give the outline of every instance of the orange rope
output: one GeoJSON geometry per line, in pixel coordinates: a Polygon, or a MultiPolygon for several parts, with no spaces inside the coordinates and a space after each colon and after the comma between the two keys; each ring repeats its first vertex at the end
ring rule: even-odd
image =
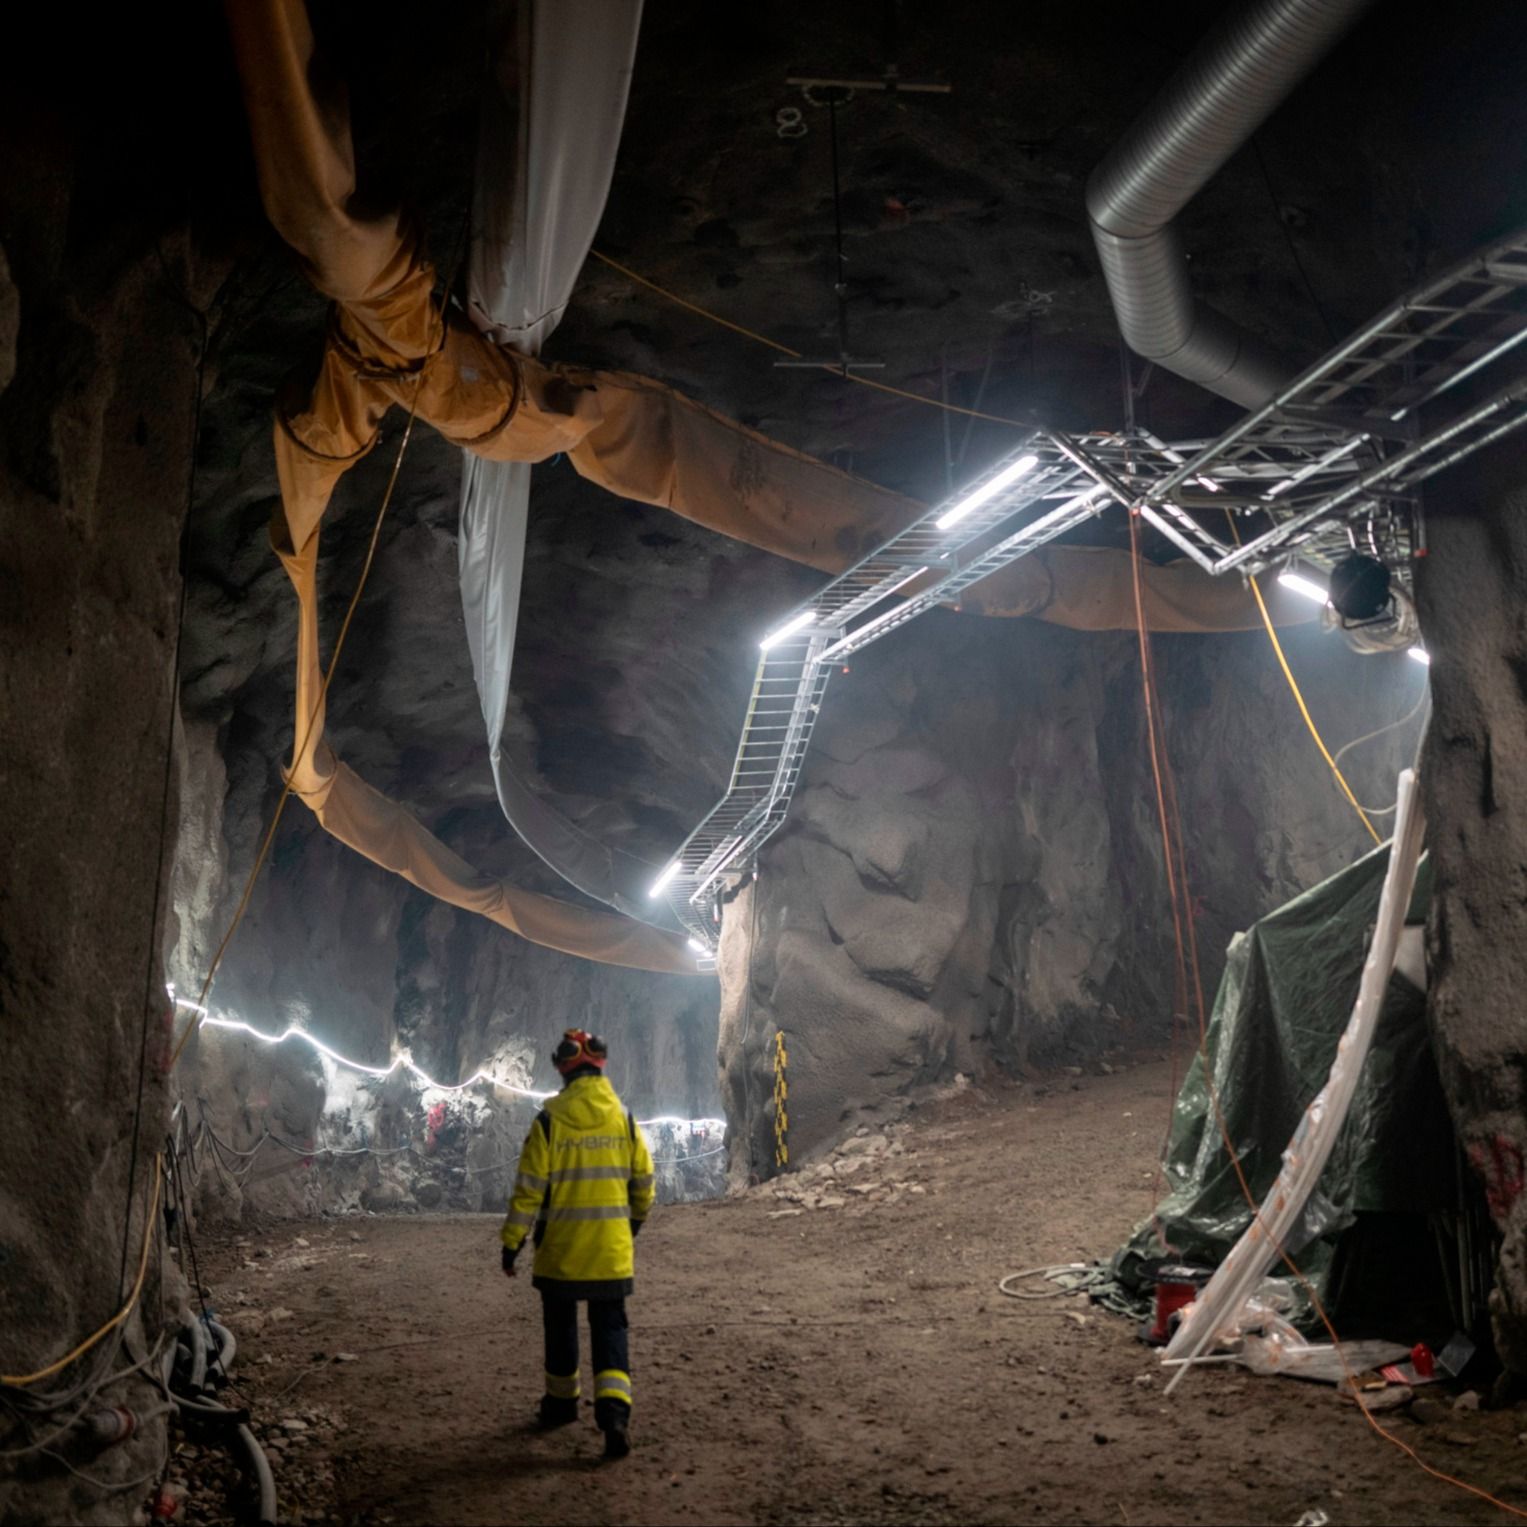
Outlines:
{"type": "MultiPolygon", "coordinates": [[[[1181,941],[1182,916],[1175,902],[1179,887],[1186,894],[1186,866],[1174,783],[1164,749],[1158,754],[1159,740],[1155,717],[1159,704],[1141,593],[1140,556],[1136,516],[1130,515],[1136,611],[1151,760],[1168,870],[1168,886],[1174,898],[1173,919],[1179,965],[1190,959],[1200,1026],[1199,1059],[1221,1139],[1239,1185],[1264,1238],[1271,1240],[1228,1129],[1207,1051],[1207,1032],[1202,996],[1202,987],[1190,899],[1185,905],[1189,948],[1184,952],[1181,941]]],[[[1411,1446],[1382,1425],[1364,1403],[1333,1323],[1313,1284],[1281,1244],[1277,1248],[1282,1261],[1306,1293],[1341,1362],[1348,1388],[1367,1424],[1380,1438],[1397,1448],[1428,1475],[1472,1495],[1516,1517],[1527,1520],[1527,1511],[1428,1464],[1411,1446]]]]}
{"type": "MultiPolygon", "coordinates": [[[[723,317],[652,281],[600,251],[590,249],[590,256],[634,283],[646,288],[677,306],[719,326],[793,359],[802,359],[802,353],[769,337],[723,317]]],[[[824,362],[821,369],[852,383],[915,403],[965,417],[1025,430],[1033,429],[1033,424],[964,407],[921,395],[849,372],[845,375],[841,367],[824,362]]]]}

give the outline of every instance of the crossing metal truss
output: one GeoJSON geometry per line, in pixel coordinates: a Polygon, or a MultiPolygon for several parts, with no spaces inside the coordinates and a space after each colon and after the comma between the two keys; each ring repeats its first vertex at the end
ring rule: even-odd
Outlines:
{"type": "Polygon", "coordinates": [[[728,791],[684,843],[653,886],[689,932],[702,968],[714,965],[723,893],[786,817],[833,665],[1082,523],[1113,502],[1140,514],[1208,573],[1251,575],[1298,558],[1327,569],[1356,543],[1379,556],[1404,580],[1418,545],[1419,489],[1427,479],[1527,422],[1527,229],[1476,254],[1393,305],[1214,442],[1164,442],[1149,433],[1067,435],[1039,429],[954,501],[931,510],[792,611],[764,641],[728,791]],[[1243,533],[1228,537],[1227,509],[1243,533]]]}
{"type": "Polygon", "coordinates": [[[786,817],[831,670],[852,654],[1097,514],[1112,499],[1127,504],[1135,495],[1124,483],[1131,457],[1131,444],[1119,435],[1093,434],[1072,439],[1053,431],[1038,430],[951,503],[936,507],[828,584],[781,621],[763,645],[726,794],[683,844],[654,886],[654,895],[664,895],[707,964],[717,942],[721,896],[727,878],[740,872],[786,817]]]}
{"type": "Polygon", "coordinates": [[[1405,580],[1419,550],[1417,506],[1422,482],[1527,422],[1527,229],[1512,236],[1484,249],[1395,303],[1207,448],[1179,462],[1144,489],[1142,515],[1209,573],[1258,573],[1297,556],[1326,568],[1356,544],[1380,557],[1405,580]],[[1245,524],[1239,544],[1229,534],[1224,508],[1245,524]]]}

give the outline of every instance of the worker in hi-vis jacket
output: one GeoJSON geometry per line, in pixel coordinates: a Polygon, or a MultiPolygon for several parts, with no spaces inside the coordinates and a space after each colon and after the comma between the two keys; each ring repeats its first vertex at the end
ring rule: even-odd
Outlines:
{"type": "Polygon", "coordinates": [[[569,1029],[551,1057],[565,1084],[535,1119],[523,1147],[501,1239],[503,1272],[513,1278],[516,1258],[528,1235],[534,1232],[533,1286],[542,1294],[545,1343],[545,1389],[538,1416],[541,1427],[553,1428],[577,1421],[580,1393],[577,1303],[587,1300],[595,1381],[594,1419],[605,1435],[605,1457],[622,1458],[629,1452],[628,1426],[632,1400],[625,1298],[633,1290],[634,1242],[655,1198],[654,1166],[644,1135],[603,1074],[608,1049],[603,1041],[581,1029],[569,1029]]]}

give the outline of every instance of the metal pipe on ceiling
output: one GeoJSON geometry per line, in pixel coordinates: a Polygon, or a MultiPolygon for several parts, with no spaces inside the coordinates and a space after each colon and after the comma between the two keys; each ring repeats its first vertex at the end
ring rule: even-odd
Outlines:
{"type": "Polygon", "coordinates": [[[1252,0],[1237,7],[1215,27],[1089,177],[1087,203],[1095,242],[1123,338],[1134,352],[1247,408],[1261,405],[1292,375],[1292,368],[1273,350],[1192,295],[1184,252],[1173,218],[1250,137],[1356,21],[1372,0],[1252,0]]]}

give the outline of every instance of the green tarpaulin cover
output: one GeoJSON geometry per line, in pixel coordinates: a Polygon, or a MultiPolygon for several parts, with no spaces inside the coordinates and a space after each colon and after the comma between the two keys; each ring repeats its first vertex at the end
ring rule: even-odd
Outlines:
{"type": "MultiPolygon", "coordinates": [[[[1325,1081],[1354,1004],[1388,861],[1387,844],[1272,913],[1233,940],[1209,1025],[1206,1050],[1225,1128],[1215,1118],[1202,1055],[1195,1055],[1174,1105],[1165,1163],[1168,1194],[1115,1257],[1111,1273],[1125,1293],[1148,1293],[1143,1264],[1164,1258],[1215,1267],[1242,1234],[1252,1215],[1224,1145],[1227,1131],[1258,1203],[1271,1188],[1296,1125],[1325,1081]]],[[[1365,1213],[1427,1214],[1452,1210],[1457,1202],[1453,1137],[1427,1031],[1424,994],[1400,974],[1394,975],[1348,1119],[1289,1251],[1324,1299],[1339,1238],[1365,1213]]],[[[1429,862],[1422,860],[1408,921],[1423,919],[1432,884],[1429,862]]],[[[1436,1255],[1423,1219],[1417,1251],[1431,1263],[1436,1255]]]]}

